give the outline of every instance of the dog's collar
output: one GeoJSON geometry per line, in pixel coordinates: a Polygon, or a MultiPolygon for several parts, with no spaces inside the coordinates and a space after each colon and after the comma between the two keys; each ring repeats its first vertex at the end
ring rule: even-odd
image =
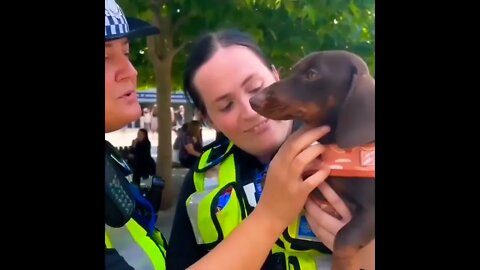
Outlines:
{"type": "Polygon", "coordinates": [[[346,150],[340,148],[334,144],[326,145],[326,149],[322,156],[322,160],[327,164],[328,164],[331,170],[330,175],[333,176],[348,177],[375,178],[375,144],[370,144],[346,150]]]}

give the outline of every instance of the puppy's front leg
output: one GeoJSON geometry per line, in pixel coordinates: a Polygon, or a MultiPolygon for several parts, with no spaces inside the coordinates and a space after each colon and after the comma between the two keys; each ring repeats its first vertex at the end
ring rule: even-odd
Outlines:
{"type": "Polygon", "coordinates": [[[357,208],[357,211],[352,216],[352,220],[339,231],[336,236],[333,249],[333,263],[332,270],[358,270],[360,266],[359,265],[358,251],[375,238],[375,208],[369,209],[361,208],[357,208]]]}

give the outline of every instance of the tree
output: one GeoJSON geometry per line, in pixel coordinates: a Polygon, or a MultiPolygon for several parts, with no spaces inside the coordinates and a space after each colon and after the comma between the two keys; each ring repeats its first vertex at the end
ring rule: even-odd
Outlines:
{"type": "Polygon", "coordinates": [[[139,81],[147,84],[153,73],[146,71],[153,67],[157,96],[159,138],[157,168],[157,173],[167,181],[161,209],[169,208],[175,196],[171,189],[171,149],[170,106],[170,95],[172,90],[181,88],[181,78],[187,53],[183,48],[189,45],[194,38],[207,31],[212,31],[222,28],[234,27],[252,34],[256,38],[268,57],[272,60],[282,73],[286,73],[293,64],[303,56],[315,50],[336,49],[346,49],[357,53],[366,59],[374,75],[374,11],[375,7],[374,0],[212,0],[118,0],[127,15],[140,17],[159,27],[161,34],[133,44],[132,47],[145,53],[133,53],[134,63],[139,65],[140,76],[139,81]],[[147,54],[151,63],[145,61],[147,54]]]}

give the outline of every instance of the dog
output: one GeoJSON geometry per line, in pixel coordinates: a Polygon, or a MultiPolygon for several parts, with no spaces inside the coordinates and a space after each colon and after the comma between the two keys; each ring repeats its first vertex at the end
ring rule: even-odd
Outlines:
{"type": "MultiPolygon", "coordinates": [[[[334,241],[332,270],[359,270],[357,252],[375,238],[375,80],[370,74],[368,66],[362,58],[352,52],[340,50],[315,51],[304,57],[294,65],[289,76],[265,88],[250,99],[250,104],[255,111],[266,118],[277,120],[294,120],[310,126],[329,125],[332,131],[318,141],[327,148],[321,157],[331,167],[331,173],[326,181],[346,203],[352,215],[352,220],[338,232],[334,241]]],[[[328,204],[319,191],[315,189],[315,196],[321,205],[328,204]]],[[[333,209],[328,212],[338,215],[333,209]]]]}

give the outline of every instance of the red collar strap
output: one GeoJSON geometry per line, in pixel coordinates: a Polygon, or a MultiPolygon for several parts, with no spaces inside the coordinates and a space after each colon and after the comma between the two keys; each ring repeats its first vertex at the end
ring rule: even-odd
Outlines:
{"type": "Polygon", "coordinates": [[[322,154],[322,158],[330,167],[331,171],[330,176],[350,177],[375,178],[375,144],[370,144],[346,150],[340,148],[336,145],[326,145],[326,151],[322,154]]]}

